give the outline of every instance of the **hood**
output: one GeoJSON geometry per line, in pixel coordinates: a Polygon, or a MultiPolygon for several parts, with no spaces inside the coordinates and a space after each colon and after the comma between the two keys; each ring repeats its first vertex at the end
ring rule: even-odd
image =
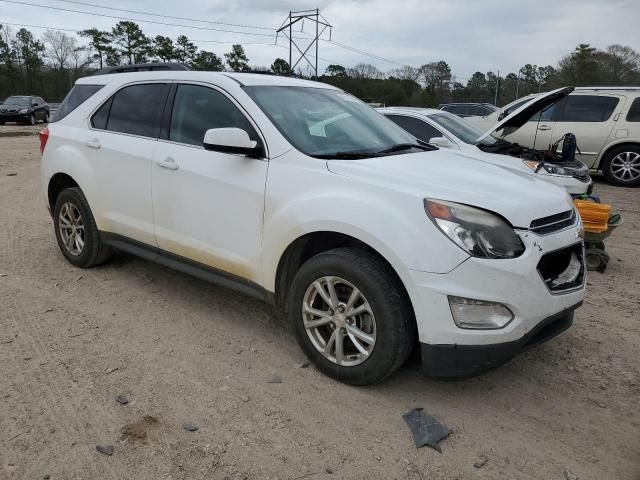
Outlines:
{"type": "Polygon", "coordinates": [[[528,122],[533,116],[559,101],[571,93],[575,87],[564,87],[536,96],[510,114],[503,118],[495,125],[481,136],[477,141],[480,141],[497,131],[506,128],[510,130],[509,133],[512,133],[528,122]]]}
{"type": "Polygon", "coordinates": [[[453,152],[440,150],[436,151],[380,157],[360,160],[327,160],[327,168],[333,173],[359,179],[413,193],[422,198],[427,197],[461,203],[482,208],[499,214],[508,220],[514,227],[528,228],[533,220],[567,211],[572,208],[568,195],[564,189],[528,173],[479,161],[453,152]]]}

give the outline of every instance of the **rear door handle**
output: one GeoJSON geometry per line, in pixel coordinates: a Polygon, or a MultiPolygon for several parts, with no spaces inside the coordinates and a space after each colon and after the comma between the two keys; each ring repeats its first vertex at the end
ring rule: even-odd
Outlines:
{"type": "Polygon", "coordinates": [[[170,170],[178,170],[179,166],[178,165],[172,157],[168,157],[164,160],[160,160],[156,163],[161,167],[170,170]]]}
{"type": "Polygon", "coordinates": [[[87,147],[95,149],[99,149],[101,148],[101,144],[99,140],[98,139],[94,139],[87,142],[87,147]]]}
{"type": "Polygon", "coordinates": [[[542,131],[546,131],[551,130],[551,127],[546,125],[539,125],[538,128],[538,130],[542,131]]]}

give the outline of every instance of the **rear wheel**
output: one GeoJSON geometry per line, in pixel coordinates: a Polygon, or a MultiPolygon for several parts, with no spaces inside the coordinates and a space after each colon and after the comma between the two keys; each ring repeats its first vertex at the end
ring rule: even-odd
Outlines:
{"type": "Polygon", "coordinates": [[[298,343],[309,358],[323,373],[342,382],[354,385],[367,385],[382,381],[394,372],[405,362],[413,348],[416,336],[415,323],[409,302],[398,280],[388,266],[379,257],[363,249],[344,247],[321,253],[306,261],[296,275],[289,293],[288,309],[298,343]]]}
{"type": "Polygon", "coordinates": [[[602,168],[603,174],[609,183],[619,186],[634,187],[640,185],[640,147],[631,145],[616,148],[606,154],[606,158],[604,159],[602,168]]]}
{"type": "Polygon", "coordinates": [[[57,198],[54,209],[54,223],[56,236],[60,250],[68,261],[75,266],[82,268],[88,268],[105,262],[111,256],[111,249],[100,241],[99,232],[87,201],[82,192],[78,187],[64,189],[57,198]]]}

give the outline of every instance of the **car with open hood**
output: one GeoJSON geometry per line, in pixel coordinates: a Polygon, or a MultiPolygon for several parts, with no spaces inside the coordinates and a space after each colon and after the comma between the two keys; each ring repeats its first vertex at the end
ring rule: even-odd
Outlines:
{"type": "MultiPolygon", "coordinates": [[[[533,149],[545,149],[551,144],[561,143],[565,134],[572,133],[576,136],[578,149],[576,157],[594,171],[601,171],[606,179],[614,185],[631,187],[640,185],[640,87],[625,86],[623,87],[577,87],[569,94],[531,115],[519,129],[499,132],[503,139],[533,149]]],[[[483,117],[473,117],[468,120],[483,129],[487,129],[531,101],[543,97],[547,94],[536,94],[522,99],[515,100],[498,111],[483,117]]]]}
{"type": "Polygon", "coordinates": [[[496,366],[568,329],[584,296],[585,274],[581,221],[566,190],[537,177],[476,160],[421,142],[366,104],[334,86],[292,78],[239,73],[164,71],[106,74],[79,79],[59,109],[63,113],[41,133],[42,184],[61,255],[75,267],[87,268],[107,261],[115,248],[267,301],[288,321],[301,348],[320,371],[345,383],[363,385],[382,381],[399,368],[419,344],[424,372],[429,376],[450,378],[475,374],[496,366]]]}
{"type": "MultiPolygon", "coordinates": [[[[552,157],[541,151],[537,151],[508,142],[495,136],[495,130],[504,128],[515,129],[522,121],[522,116],[530,115],[531,109],[525,109],[524,113],[513,111],[513,115],[503,118],[499,124],[484,132],[468,121],[450,113],[434,109],[402,107],[389,107],[378,110],[420,140],[434,144],[440,147],[454,149],[465,155],[501,166],[527,172],[562,186],[570,193],[574,195],[590,193],[592,188],[592,181],[587,166],[578,160],[566,161],[557,156],[552,157]]],[[[538,104],[532,108],[540,108],[538,104]]]]}

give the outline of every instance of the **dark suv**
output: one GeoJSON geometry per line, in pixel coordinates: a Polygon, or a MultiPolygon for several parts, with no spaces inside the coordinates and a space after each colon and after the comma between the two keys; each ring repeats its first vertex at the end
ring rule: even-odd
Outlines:
{"type": "Polygon", "coordinates": [[[0,126],[7,122],[13,122],[34,125],[39,121],[45,123],[49,123],[49,106],[42,98],[35,96],[9,96],[0,106],[0,126]]]}

